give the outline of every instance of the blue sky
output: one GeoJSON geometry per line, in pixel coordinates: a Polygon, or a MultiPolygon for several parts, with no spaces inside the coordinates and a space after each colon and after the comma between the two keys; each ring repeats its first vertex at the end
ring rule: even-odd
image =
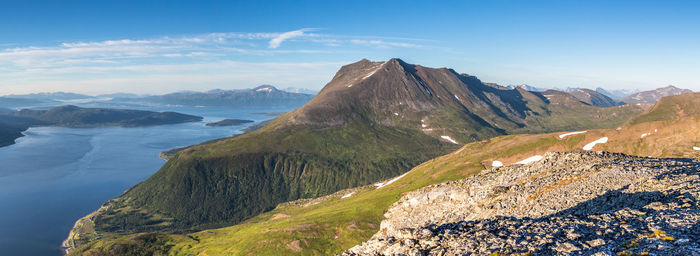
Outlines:
{"type": "Polygon", "coordinates": [[[0,10],[0,95],[44,91],[67,91],[94,94],[114,92],[161,93],[183,90],[197,90],[247,88],[262,84],[319,89],[329,81],[340,66],[362,59],[381,60],[398,57],[408,62],[433,67],[450,67],[459,72],[475,75],[484,81],[505,84],[527,84],[539,87],[602,87],[608,89],[650,89],[671,84],[699,91],[700,51],[700,4],[695,1],[303,1],[127,1],[4,1],[0,10]]]}

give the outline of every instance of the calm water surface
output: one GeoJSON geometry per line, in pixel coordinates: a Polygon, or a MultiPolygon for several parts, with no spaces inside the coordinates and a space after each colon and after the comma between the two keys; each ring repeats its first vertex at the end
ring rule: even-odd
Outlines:
{"type": "Polygon", "coordinates": [[[239,133],[244,126],[206,127],[205,123],[228,118],[238,118],[260,121],[272,118],[258,113],[265,112],[284,112],[291,109],[247,109],[178,107],[157,106],[140,108],[161,111],[167,110],[206,117],[203,122],[159,126],[128,128],[116,127],[82,128],[46,127],[32,128],[25,132],[25,137],[19,138],[15,145],[0,148],[0,247],[3,255],[61,255],[60,245],[77,219],[95,210],[104,202],[119,195],[126,189],[147,178],[163,165],[164,161],[158,158],[158,153],[168,149],[194,144],[239,133]]]}

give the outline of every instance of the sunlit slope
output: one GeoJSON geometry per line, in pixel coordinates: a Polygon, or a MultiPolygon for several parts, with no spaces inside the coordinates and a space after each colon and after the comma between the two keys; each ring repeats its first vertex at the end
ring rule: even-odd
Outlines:
{"type": "Polygon", "coordinates": [[[629,123],[633,124],[652,121],[668,120],[700,114],[700,93],[687,93],[674,96],[666,97],[662,98],[658,101],[647,111],[643,114],[630,120],[629,123]]]}
{"type": "Polygon", "coordinates": [[[338,253],[371,237],[378,229],[385,210],[400,197],[402,193],[433,184],[462,178],[490,167],[494,160],[509,164],[550,151],[580,151],[586,144],[604,137],[608,138],[607,143],[597,144],[593,149],[644,156],[667,157],[700,157],[700,151],[694,150],[692,146],[700,146],[700,116],[696,115],[677,119],[636,124],[615,129],[588,130],[584,133],[570,135],[560,138],[565,132],[531,135],[507,135],[468,144],[453,153],[425,162],[394,182],[379,189],[369,186],[343,191],[312,201],[301,201],[283,204],[272,211],[261,214],[239,225],[182,235],[163,236],[144,242],[143,235],[124,236],[95,242],[78,249],[75,253],[94,253],[98,255],[110,255],[110,249],[127,244],[140,243],[135,248],[142,250],[160,248],[161,253],[175,255],[277,255],[297,253],[305,255],[338,253]],[[352,196],[341,198],[352,192],[352,196]]]}
{"type": "Polygon", "coordinates": [[[79,230],[73,240],[77,245],[112,233],[125,234],[150,231],[183,232],[233,225],[273,208],[283,202],[326,195],[339,190],[364,185],[398,175],[431,158],[451,152],[466,143],[511,133],[536,133],[561,130],[616,127],[644,110],[641,106],[632,105],[604,108],[588,105],[565,93],[550,96],[522,90],[504,90],[485,85],[475,77],[444,68],[431,68],[405,63],[397,58],[384,62],[361,61],[342,67],[320,93],[301,108],[280,116],[254,132],[188,148],[175,155],[154,175],[106,204],[88,220],[94,230],[85,233],[79,230]]]}

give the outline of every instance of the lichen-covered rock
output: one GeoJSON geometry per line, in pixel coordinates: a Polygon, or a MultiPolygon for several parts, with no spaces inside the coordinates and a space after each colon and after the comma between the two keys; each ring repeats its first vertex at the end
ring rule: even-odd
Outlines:
{"type": "Polygon", "coordinates": [[[693,159],[656,159],[601,152],[580,153],[549,153],[541,160],[532,164],[507,166],[491,169],[466,179],[430,186],[407,194],[388,210],[379,232],[371,239],[346,251],[343,255],[486,255],[497,252],[501,255],[519,254],[550,255],[645,255],[700,255],[700,209],[698,202],[700,195],[700,161],[693,159]]]}

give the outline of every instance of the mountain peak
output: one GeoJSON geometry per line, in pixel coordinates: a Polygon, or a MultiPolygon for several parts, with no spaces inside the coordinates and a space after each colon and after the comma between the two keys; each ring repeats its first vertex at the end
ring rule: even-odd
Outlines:
{"type": "Polygon", "coordinates": [[[268,92],[279,91],[277,88],[271,85],[260,85],[260,86],[253,88],[252,91],[261,92],[268,92]]]}

